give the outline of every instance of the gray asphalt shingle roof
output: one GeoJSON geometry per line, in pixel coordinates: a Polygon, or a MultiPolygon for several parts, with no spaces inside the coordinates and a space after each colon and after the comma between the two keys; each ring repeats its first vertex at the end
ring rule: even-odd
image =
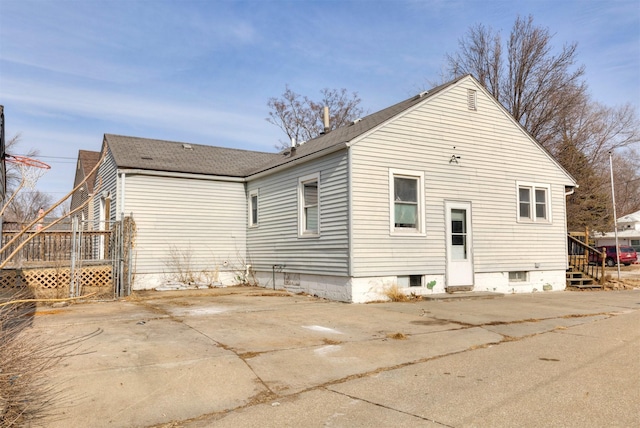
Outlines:
{"type": "Polygon", "coordinates": [[[212,175],[236,177],[247,177],[256,167],[281,156],[277,154],[177,142],[106,134],[105,139],[118,167],[125,168],[212,175]]]}
{"type": "Polygon", "coordinates": [[[289,156],[289,150],[279,153],[268,153],[160,140],[105,134],[105,139],[118,167],[125,168],[237,177],[245,177],[274,168],[341,145],[345,147],[351,141],[446,88],[467,76],[463,76],[367,116],[355,122],[319,136],[298,146],[293,156],[289,156]]]}
{"type": "MultiPolygon", "coordinates": [[[[96,165],[100,159],[100,152],[91,151],[83,150],[79,150],[78,158],[82,168],[83,172],[83,178],[87,176],[96,165]]],[[[97,172],[96,170],[90,178],[86,181],[87,189],[89,194],[93,193],[93,189],[95,178],[97,172]]]]}

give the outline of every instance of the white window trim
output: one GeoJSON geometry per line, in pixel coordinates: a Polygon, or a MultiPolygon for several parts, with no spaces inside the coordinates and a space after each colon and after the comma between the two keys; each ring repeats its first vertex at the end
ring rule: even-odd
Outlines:
{"type": "Polygon", "coordinates": [[[298,178],[298,238],[316,238],[320,236],[321,232],[321,194],[320,173],[319,172],[311,174],[298,178]],[[317,222],[318,228],[317,233],[308,232],[304,230],[305,221],[304,212],[304,184],[313,181],[317,182],[318,206],[317,222]]]}
{"type": "Polygon", "coordinates": [[[397,169],[389,168],[389,220],[390,234],[394,236],[426,236],[425,206],[424,177],[424,171],[409,170],[403,169],[397,169]],[[394,177],[409,178],[418,179],[418,210],[417,217],[418,227],[414,229],[406,228],[395,228],[395,212],[394,189],[394,177]]]}
{"type": "Polygon", "coordinates": [[[249,192],[248,201],[248,228],[257,228],[259,225],[260,216],[259,207],[259,190],[256,189],[249,192]],[[252,222],[253,218],[252,214],[253,212],[253,206],[252,199],[255,195],[256,198],[257,208],[258,209],[257,214],[257,218],[255,223],[252,222]]]}
{"type": "Polygon", "coordinates": [[[533,223],[548,224],[552,223],[551,190],[551,186],[548,184],[516,181],[516,219],[518,223],[533,223]],[[528,188],[531,190],[530,194],[531,198],[530,205],[530,218],[524,218],[520,217],[520,188],[528,188]],[[536,189],[544,189],[546,197],[546,210],[547,218],[543,219],[537,218],[535,214],[536,210],[536,197],[535,193],[536,189]]]}

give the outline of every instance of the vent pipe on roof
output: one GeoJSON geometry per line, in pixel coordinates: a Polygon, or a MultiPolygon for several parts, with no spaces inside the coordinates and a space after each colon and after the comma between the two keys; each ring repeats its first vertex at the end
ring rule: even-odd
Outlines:
{"type": "Polygon", "coordinates": [[[330,131],[329,112],[329,108],[328,106],[324,106],[323,111],[323,116],[324,132],[325,134],[329,132],[330,131]]]}
{"type": "Polygon", "coordinates": [[[291,147],[289,153],[289,157],[293,157],[295,155],[297,146],[296,138],[292,136],[291,141],[291,147]]]}

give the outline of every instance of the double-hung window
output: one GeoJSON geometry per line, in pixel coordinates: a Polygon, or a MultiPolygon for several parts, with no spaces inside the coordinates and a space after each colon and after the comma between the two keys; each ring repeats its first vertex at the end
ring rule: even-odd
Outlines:
{"type": "Polygon", "coordinates": [[[254,190],[249,193],[249,227],[257,227],[259,223],[258,210],[258,190],[254,190]]]}
{"type": "Polygon", "coordinates": [[[522,222],[551,222],[550,207],[550,185],[526,183],[517,183],[518,199],[518,220],[522,222]]]}
{"type": "Polygon", "coordinates": [[[299,178],[299,236],[304,237],[313,236],[319,236],[320,232],[320,192],[319,181],[320,175],[317,173],[299,178]]]}
{"type": "Polygon", "coordinates": [[[390,230],[392,234],[399,233],[423,234],[425,229],[423,220],[424,216],[424,173],[417,171],[412,171],[391,169],[389,173],[390,203],[390,230]]]}

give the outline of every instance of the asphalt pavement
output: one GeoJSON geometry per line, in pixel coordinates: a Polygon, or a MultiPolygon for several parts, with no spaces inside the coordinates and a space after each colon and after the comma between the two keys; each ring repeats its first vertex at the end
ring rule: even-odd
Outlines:
{"type": "Polygon", "coordinates": [[[53,342],[85,337],[51,374],[50,382],[65,391],[57,417],[44,422],[47,427],[417,427],[565,427],[640,426],[640,290],[540,293],[395,303],[347,304],[259,288],[236,287],[186,292],[146,292],[123,301],[76,304],[63,308],[38,308],[31,330],[53,342]]]}

